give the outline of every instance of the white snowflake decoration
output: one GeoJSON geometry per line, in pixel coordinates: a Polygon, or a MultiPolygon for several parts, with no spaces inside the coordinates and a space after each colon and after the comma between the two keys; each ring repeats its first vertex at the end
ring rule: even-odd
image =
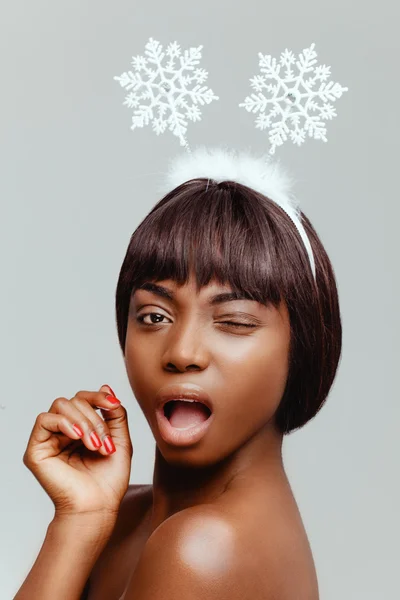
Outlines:
{"type": "Polygon", "coordinates": [[[150,37],[145,47],[145,53],[148,57],[140,56],[132,57],[132,64],[134,71],[125,72],[120,76],[114,76],[115,80],[119,81],[120,85],[131,92],[127,95],[123,104],[134,109],[131,129],[142,127],[152,121],[152,126],[157,135],[166,131],[167,127],[180,140],[180,144],[190,151],[186,138],[188,120],[195,122],[201,120],[201,112],[198,105],[208,104],[213,100],[219,99],[212,90],[202,85],[208,77],[208,72],[201,68],[194,68],[200,62],[202,46],[184,51],[183,55],[177,42],[170,43],[165,52],[159,42],[150,37]],[[167,62],[162,65],[165,55],[169,56],[167,62]],[[179,64],[175,65],[175,59],[179,59],[179,64]]]}
{"type": "Polygon", "coordinates": [[[256,120],[256,128],[263,130],[269,128],[270,154],[274,154],[277,146],[281,146],[288,137],[299,146],[304,143],[307,134],[315,139],[320,139],[326,142],[326,128],[323,120],[332,119],[336,114],[335,109],[328,101],[334,101],[342,95],[348,88],[332,82],[325,83],[330,75],[330,67],[325,65],[313,67],[317,61],[313,43],[309,48],[305,49],[300,53],[297,61],[292,51],[286,50],[282,53],[278,65],[276,59],[268,55],[259,54],[259,64],[261,72],[265,75],[257,75],[250,79],[251,86],[257,93],[246,97],[244,102],[238,105],[250,112],[259,114],[256,120]],[[293,72],[292,66],[296,62],[297,74],[293,72]],[[313,89],[317,82],[321,83],[318,89],[313,89]],[[285,67],[284,77],[279,72],[285,67]],[[306,79],[306,75],[312,72],[311,76],[306,79]]]}

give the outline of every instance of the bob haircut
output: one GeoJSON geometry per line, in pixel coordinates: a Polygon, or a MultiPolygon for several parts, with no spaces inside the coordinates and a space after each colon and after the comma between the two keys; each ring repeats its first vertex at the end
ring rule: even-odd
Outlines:
{"type": "Polygon", "coordinates": [[[187,283],[191,273],[195,275],[197,291],[214,279],[222,284],[229,283],[233,290],[265,305],[269,303],[277,307],[283,298],[287,306],[290,320],[291,334],[288,375],[285,390],[275,415],[275,426],[283,435],[301,427],[314,417],[324,403],[334,380],[341,353],[342,330],[337,288],[333,268],[319,237],[307,217],[301,212],[302,222],[310,241],[315,260],[316,276],[314,280],[306,250],[295,225],[282,208],[265,196],[246,186],[233,181],[216,182],[207,178],[196,178],[181,184],[162,198],[152,209],[132,235],[120,272],[116,290],[116,320],[120,346],[124,354],[130,297],[143,282],[172,279],[179,285],[187,283]]]}

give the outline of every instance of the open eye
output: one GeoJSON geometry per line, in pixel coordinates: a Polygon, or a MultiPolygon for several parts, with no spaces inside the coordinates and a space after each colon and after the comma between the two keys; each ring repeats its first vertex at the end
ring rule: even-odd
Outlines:
{"type": "Polygon", "coordinates": [[[164,318],[168,318],[163,315],[159,313],[152,312],[150,313],[146,313],[139,316],[136,319],[138,322],[146,326],[150,326],[150,327],[159,323],[159,321],[158,321],[155,323],[148,323],[144,322],[144,318],[148,316],[156,315],[159,317],[164,318]]]}

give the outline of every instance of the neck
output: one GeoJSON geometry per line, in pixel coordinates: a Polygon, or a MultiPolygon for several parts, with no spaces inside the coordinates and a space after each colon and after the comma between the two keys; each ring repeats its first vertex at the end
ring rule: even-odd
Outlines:
{"type": "Polygon", "coordinates": [[[239,485],[249,489],[255,486],[264,487],[279,479],[286,479],[282,458],[282,443],[283,435],[277,432],[273,424],[269,423],[233,453],[217,462],[211,464],[199,466],[187,465],[191,461],[183,454],[187,451],[183,449],[178,450],[180,462],[166,461],[157,446],[156,450],[152,492],[153,496],[151,526],[151,531],[155,530],[165,519],[180,511],[190,507],[214,502],[229,490],[239,485]],[[181,458],[186,458],[186,463],[181,458]]]}

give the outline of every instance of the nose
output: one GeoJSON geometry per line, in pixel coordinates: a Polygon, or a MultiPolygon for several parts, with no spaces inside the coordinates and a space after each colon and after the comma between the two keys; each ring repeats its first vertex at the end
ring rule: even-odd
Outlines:
{"type": "Polygon", "coordinates": [[[171,335],[167,337],[166,345],[166,349],[163,356],[163,367],[167,370],[181,371],[182,372],[189,370],[203,370],[207,365],[209,361],[209,352],[204,338],[204,334],[199,326],[195,324],[186,326],[182,323],[180,326],[176,325],[171,331],[171,335]]]}

